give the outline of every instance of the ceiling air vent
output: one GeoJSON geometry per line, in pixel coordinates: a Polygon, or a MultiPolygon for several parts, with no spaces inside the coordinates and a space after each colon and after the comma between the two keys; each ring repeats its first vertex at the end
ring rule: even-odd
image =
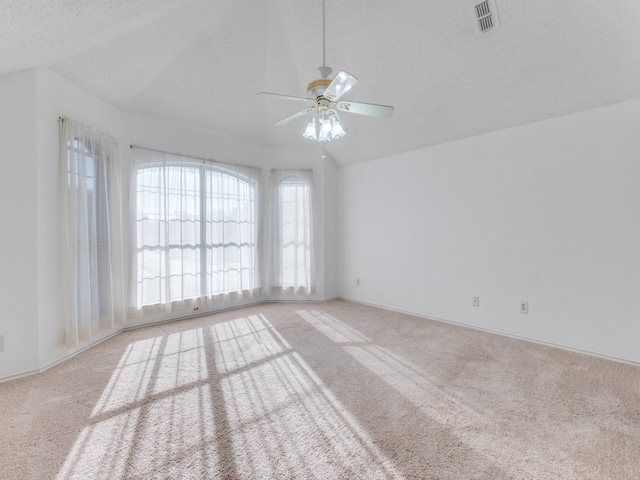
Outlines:
{"type": "Polygon", "coordinates": [[[481,32],[487,32],[500,26],[499,25],[497,14],[494,2],[491,0],[486,0],[474,6],[476,20],[481,32]]]}

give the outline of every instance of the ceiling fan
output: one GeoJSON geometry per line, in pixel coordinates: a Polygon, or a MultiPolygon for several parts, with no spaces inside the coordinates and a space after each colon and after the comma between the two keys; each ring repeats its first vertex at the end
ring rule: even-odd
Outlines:
{"type": "Polygon", "coordinates": [[[334,70],[326,65],[325,54],[325,0],[323,0],[322,8],[323,30],[323,65],[317,68],[322,78],[310,82],[307,87],[307,97],[300,97],[284,95],[268,92],[259,92],[258,95],[268,95],[283,99],[306,103],[308,107],[273,124],[275,126],[283,125],[295,119],[311,114],[311,118],[303,134],[304,138],[321,142],[330,141],[344,136],[347,130],[338,113],[340,111],[382,118],[390,118],[394,110],[392,106],[338,100],[359,81],[356,77],[345,71],[340,71],[332,80],[328,78],[334,70]]]}

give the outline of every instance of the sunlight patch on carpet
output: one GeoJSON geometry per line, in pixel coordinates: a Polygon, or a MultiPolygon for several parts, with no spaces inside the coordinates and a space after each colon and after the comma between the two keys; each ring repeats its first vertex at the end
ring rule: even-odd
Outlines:
{"type": "Polygon", "coordinates": [[[363,428],[300,355],[291,347],[264,315],[252,315],[193,329],[137,341],[128,345],[90,417],[57,475],[57,480],[96,478],[268,478],[338,478],[348,476],[364,478],[402,478],[391,460],[383,454],[363,428]]]}
{"type": "Polygon", "coordinates": [[[516,476],[527,469],[527,465],[533,461],[547,466],[547,473],[554,478],[560,478],[571,466],[567,464],[567,457],[563,452],[550,449],[546,445],[541,449],[535,449],[533,445],[505,442],[509,435],[508,426],[506,431],[494,422],[491,411],[487,411],[486,406],[473,401],[473,396],[466,398],[447,389],[446,385],[433,379],[423,370],[409,361],[397,355],[390,349],[380,345],[363,333],[329,314],[316,311],[301,310],[296,313],[304,320],[337,344],[349,355],[370,372],[401,395],[465,444],[470,449],[478,453],[501,469],[516,476]],[[500,442],[502,446],[498,456],[492,446],[500,442]]]}

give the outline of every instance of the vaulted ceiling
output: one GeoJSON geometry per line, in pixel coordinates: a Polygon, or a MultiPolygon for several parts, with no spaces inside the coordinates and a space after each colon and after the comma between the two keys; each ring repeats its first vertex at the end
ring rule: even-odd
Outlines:
{"type": "MultiPolygon", "coordinates": [[[[327,151],[343,166],[500,129],[640,97],[640,4],[635,0],[602,1],[590,0],[494,0],[500,26],[484,34],[478,28],[473,7],[482,0],[326,0],[326,61],[335,71],[346,70],[361,80],[343,99],[396,106],[393,118],[386,120],[345,113],[341,115],[349,130],[347,136],[326,145],[327,151]]],[[[65,0],[2,0],[0,10],[0,74],[44,65],[122,110],[163,117],[261,145],[299,145],[309,143],[300,136],[306,123],[302,118],[277,128],[270,124],[301,109],[299,104],[256,95],[260,90],[304,97],[307,83],[319,77],[316,68],[322,64],[322,0],[65,0]]]]}

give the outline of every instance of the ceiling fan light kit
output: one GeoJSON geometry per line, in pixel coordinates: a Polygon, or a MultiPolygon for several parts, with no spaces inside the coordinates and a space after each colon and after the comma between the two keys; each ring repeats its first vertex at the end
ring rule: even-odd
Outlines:
{"type": "Polygon", "coordinates": [[[392,106],[356,102],[337,101],[345,94],[358,82],[357,78],[345,71],[340,71],[332,80],[328,79],[333,70],[325,64],[325,4],[324,0],[322,4],[323,26],[323,65],[317,68],[322,78],[310,82],[307,87],[307,97],[298,97],[283,95],[267,92],[260,92],[259,94],[270,95],[285,99],[304,102],[312,105],[273,124],[279,126],[311,113],[312,115],[303,134],[304,138],[320,142],[326,142],[340,138],[346,134],[347,129],[340,117],[337,110],[358,114],[383,118],[390,118],[393,112],[392,106]]]}
{"type": "Polygon", "coordinates": [[[340,118],[334,110],[323,110],[317,112],[310,120],[303,134],[304,138],[320,142],[324,142],[334,140],[340,138],[346,134],[346,128],[340,118]]]}

